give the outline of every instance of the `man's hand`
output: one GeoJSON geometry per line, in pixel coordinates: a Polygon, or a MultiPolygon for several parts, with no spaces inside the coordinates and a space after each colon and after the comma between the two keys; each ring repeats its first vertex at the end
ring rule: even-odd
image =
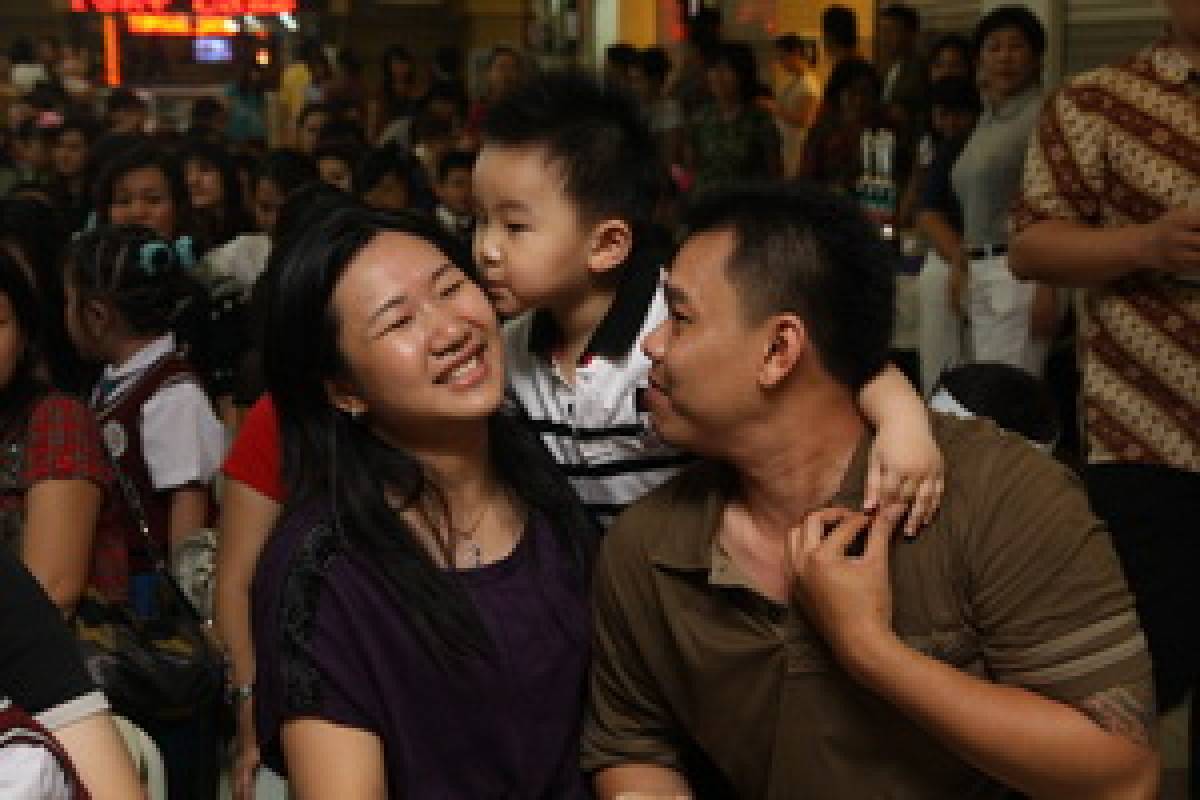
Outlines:
{"type": "Polygon", "coordinates": [[[1176,209],[1165,213],[1154,221],[1141,227],[1145,246],[1141,249],[1146,267],[1172,273],[1191,272],[1200,272],[1200,210],[1186,209],[1176,209]]]}
{"type": "Polygon", "coordinates": [[[791,530],[788,541],[788,565],[794,572],[794,590],[809,619],[844,664],[852,657],[859,643],[891,636],[892,597],[889,576],[890,541],[904,508],[898,505],[888,505],[873,516],[837,507],[811,513],[802,525],[791,530]]]}

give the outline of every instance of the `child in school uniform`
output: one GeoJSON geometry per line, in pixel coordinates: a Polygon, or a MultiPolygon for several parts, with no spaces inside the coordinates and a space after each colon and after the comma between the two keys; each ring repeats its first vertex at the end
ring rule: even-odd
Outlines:
{"type": "MultiPolygon", "coordinates": [[[[225,450],[225,434],[199,378],[173,329],[201,307],[202,292],[187,270],[195,263],[188,240],[165,241],[153,230],[139,226],[102,226],[81,236],[73,246],[66,265],[67,327],[74,343],[84,357],[104,364],[102,376],[89,397],[106,446],[126,486],[141,507],[154,548],[147,546],[132,523],[139,515],[122,492],[115,517],[100,523],[126,526],[129,547],[132,603],[136,613],[153,613],[154,557],[167,554],[191,532],[212,523],[211,483],[225,450]]],[[[203,797],[216,774],[215,731],[202,714],[196,719],[155,727],[139,720],[164,751],[171,797],[203,797]]]]}

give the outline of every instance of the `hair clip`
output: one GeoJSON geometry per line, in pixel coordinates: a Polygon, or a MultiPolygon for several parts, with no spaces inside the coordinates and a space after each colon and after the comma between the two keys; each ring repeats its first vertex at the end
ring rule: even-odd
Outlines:
{"type": "Polygon", "coordinates": [[[185,270],[190,269],[197,263],[194,248],[193,241],[190,236],[185,235],[178,238],[174,241],[173,246],[176,255],[181,265],[185,270]]]}
{"type": "Polygon", "coordinates": [[[139,252],[139,266],[146,275],[155,276],[170,266],[171,254],[164,242],[155,240],[142,245],[139,252]]]}

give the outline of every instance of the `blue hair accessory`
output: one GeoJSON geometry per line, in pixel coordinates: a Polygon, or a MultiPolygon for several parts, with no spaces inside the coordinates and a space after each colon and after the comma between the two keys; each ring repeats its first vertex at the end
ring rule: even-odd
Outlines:
{"type": "Polygon", "coordinates": [[[192,237],[184,235],[178,238],[173,244],[174,251],[181,265],[185,270],[194,267],[197,262],[194,249],[192,237]]]}
{"type": "Polygon", "coordinates": [[[169,247],[166,242],[159,240],[148,242],[142,245],[139,252],[139,265],[143,272],[149,276],[154,276],[164,272],[171,267],[172,252],[183,269],[189,269],[196,264],[196,260],[192,240],[190,236],[183,236],[175,240],[169,247]]]}
{"type": "Polygon", "coordinates": [[[165,242],[155,240],[142,244],[139,253],[139,266],[144,273],[149,276],[155,276],[165,271],[171,264],[171,255],[165,242]]]}

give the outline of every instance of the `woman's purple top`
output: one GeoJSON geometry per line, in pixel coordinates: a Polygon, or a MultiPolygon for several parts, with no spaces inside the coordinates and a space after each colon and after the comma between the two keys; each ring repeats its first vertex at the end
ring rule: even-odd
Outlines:
{"type": "Polygon", "coordinates": [[[325,508],[310,508],[288,515],[269,537],[253,583],[252,612],[257,663],[256,724],[265,762],[281,771],[280,730],[284,721],[311,716],[374,733],[382,744],[391,798],[587,798],[587,783],[578,766],[578,740],[586,683],[589,631],[586,589],[546,519],[534,512],[513,553],[501,562],[457,573],[493,644],[492,654],[444,669],[433,660],[406,622],[406,615],[375,569],[346,549],[325,508]]]}

